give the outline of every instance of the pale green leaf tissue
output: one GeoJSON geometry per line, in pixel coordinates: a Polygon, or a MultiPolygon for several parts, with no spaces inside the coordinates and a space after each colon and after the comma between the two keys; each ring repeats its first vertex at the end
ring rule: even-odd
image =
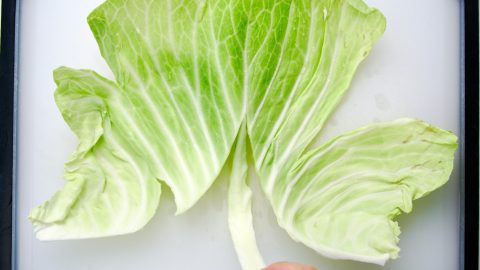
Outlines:
{"type": "Polygon", "coordinates": [[[178,215],[191,208],[209,188],[231,155],[231,177],[229,191],[229,227],[243,270],[259,269],[265,265],[256,244],[252,223],[251,194],[247,179],[247,152],[251,152],[254,168],[259,176],[261,186],[275,213],[279,224],[293,238],[327,257],[383,264],[390,258],[397,258],[399,250],[397,243],[400,230],[394,218],[402,212],[411,212],[413,200],[426,195],[446,182],[450,176],[456,144],[456,136],[419,120],[401,119],[386,123],[372,124],[343,134],[316,148],[309,147],[348,89],[356,69],[385,30],[385,18],[379,11],[358,0],[217,0],[213,1],[143,0],[108,0],[89,15],[88,20],[101,52],[114,74],[114,82],[92,71],[59,67],[54,73],[56,85],[55,100],[65,120],[79,139],[79,145],[65,166],[66,185],[47,201],[32,210],[29,217],[40,240],[91,238],[131,233],[142,228],[155,213],[163,185],[168,185],[174,194],[178,215]]]}

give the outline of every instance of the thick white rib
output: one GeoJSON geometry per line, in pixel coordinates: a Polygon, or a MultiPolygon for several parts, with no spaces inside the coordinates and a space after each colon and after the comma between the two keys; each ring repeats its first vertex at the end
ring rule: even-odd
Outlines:
{"type": "MultiPolygon", "coordinates": [[[[334,148],[339,144],[348,139],[354,136],[358,136],[366,133],[371,130],[370,129],[366,129],[361,132],[352,132],[349,134],[341,135],[341,137],[337,137],[337,140],[336,140],[329,144],[326,147],[315,153],[309,157],[307,162],[302,166],[302,168],[296,175],[292,182],[296,182],[312,165],[328,151],[334,148]]],[[[327,167],[328,167],[332,164],[336,163],[340,160],[338,159],[329,164],[327,167]]],[[[346,150],[349,152],[350,150],[351,149],[346,150]]]]}
{"type": "MultiPolygon", "coordinates": [[[[219,120],[220,130],[221,128],[221,133],[223,141],[223,148],[227,150],[230,146],[228,142],[226,131],[224,124],[224,120],[222,115],[219,109],[219,106],[214,106],[214,110],[216,115],[219,120]]],[[[213,82],[212,76],[210,68],[210,62],[209,65],[208,71],[209,89],[209,93],[211,97],[215,104],[218,104],[214,90],[212,82],[213,82]]]]}
{"type": "MultiPolygon", "coordinates": [[[[122,114],[124,119],[128,122],[128,126],[136,133],[139,139],[138,141],[142,143],[144,150],[151,156],[154,161],[156,167],[157,167],[161,170],[162,174],[161,178],[171,187],[173,191],[176,190],[179,192],[176,194],[181,194],[185,195],[184,192],[180,192],[175,186],[172,181],[175,179],[169,173],[165,168],[162,163],[158,157],[151,149],[150,144],[146,138],[144,137],[144,133],[139,129],[134,119],[132,119],[130,115],[125,111],[123,107],[117,107],[117,110],[122,114]]],[[[190,191],[187,193],[191,193],[190,191]]]]}
{"type": "Polygon", "coordinates": [[[290,34],[291,26],[291,20],[293,12],[292,11],[292,4],[290,7],[288,20],[287,21],[287,26],[285,34],[282,41],[280,54],[279,57],[279,61],[278,61],[274,72],[268,86],[267,87],[264,95],[251,121],[250,128],[254,129],[256,123],[256,119],[257,119],[260,113],[263,108],[268,95],[269,95],[272,88],[274,82],[280,69],[281,65],[283,62],[283,54],[284,54],[287,41],[290,34]]]}
{"type": "Polygon", "coordinates": [[[301,83],[306,71],[306,64],[308,60],[310,53],[311,46],[313,30],[312,23],[314,19],[312,13],[310,23],[308,40],[309,44],[307,47],[308,49],[304,57],[302,67],[297,77],[294,85],[288,97],[287,101],[283,107],[279,117],[277,119],[274,126],[269,134],[270,134],[266,141],[265,145],[262,149],[259,156],[259,161],[263,161],[272,142],[280,127],[283,123],[291,104],[300,84],[301,83]]]}
{"type": "MultiPolygon", "coordinates": [[[[313,216],[311,216],[313,220],[317,218],[323,214],[328,213],[330,210],[336,206],[332,204],[334,204],[339,200],[337,199],[342,198],[342,195],[345,196],[344,193],[346,192],[343,192],[335,196],[330,200],[321,206],[322,207],[317,208],[313,216]]],[[[342,182],[352,180],[350,175],[350,177],[344,177],[342,182]]],[[[303,204],[304,205],[308,204],[314,197],[313,198],[303,204]]],[[[380,193],[382,192],[378,192],[376,193],[380,193]]],[[[336,183],[339,184],[341,183],[336,183]]],[[[381,191],[384,192],[386,191],[381,191]]]]}
{"type": "MultiPolygon", "coordinates": [[[[200,167],[205,178],[209,178],[210,176],[206,170],[209,166],[205,163],[205,159],[201,158],[204,156],[201,150],[198,146],[200,145],[197,137],[193,133],[188,122],[185,117],[183,112],[178,105],[175,98],[172,93],[173,91],[163,75],[160,67],[158,62],[156,58],[152,57],[154,65],[161,80],[163,84],[167,91],[163,91],[168,94],[169,99],[172,101],[174,109],[176,110],[177,114],[180,118],[180,122],[184,127],[187,135],[193,143],[193,147],[197,155],[197,159],[203,165],[200,167]]],[[[146,43],[150,51],[154,51],[150,44],[146,43]]],[[[173,132],[169,131],[172,135],[170,136],[170,140],[172,140],[173,132]]],[[[184,156],[182,153],[181,157],[182,163],[184,159],[184,156]]],[[[163,126],[167,126],[167,124],[162,120],[163,126]]],[[[139,78],[136,79],[137,85],[139,85],[139,78]]],[[[148,95],[145,90],[143,92],[148,95]]],[[[161,117],[160,113],[157,114],[161,117]]],[[[148,100],[152,100],[149,97],[148,100]]],[[[185,170],[185,167],[182,168],[185,170]]]]}
{"type": "MultiPolygon", "coordinates": [[[[306,199],[305,194],[311,186],[311,182],[315,182],[321,181],[326,179],[319,178],[321,173],[317,173],[313,179],[315,181],[311,181],[308,186],[302,191],[301,196],[303,199],[302,201],[296,200],[295,204],[292,205],[292,210],[295,209],[295,212],[302,206],[298,204],[304,205],[308,203],[334,187],[346,181],[358,179],[358,177],[363,177],[372,175],[375,176],[382,174],[382,176],[386,176],[390,175],[393,177],[399,173],[395,173],[384,171],[377,171],[373,172],[369,171],[367,172],[355,172],[344,176],[330,183],[317,191],[307,198],[306,199]]],[[[331,200],[321,207],[324,209],[334,200],[331,200]]]]}
{"type": "MultiPolygon", "coordinates": [[[[200,123],[201,129],[206,141],[212,162],[213,162],[213,166],[216,170],[219,166],[219,159],[215,150],[213,143],[211,139],[211,135],[206,125],[205,121],[205,117],[202,111],[199,107],[198,101],[195,97],[188,94],[188,96],[193,104],[200,123]]],[[[185,85],[188,89],[190,94],[195,91],[190,84],[190,83],[184,72],[182,72],[181,77],[185,85]]],[[[199,159],[205,158],[205,155],[201,155],[199,159]]],[[[198,147],[199,143],[195,143],[194,147],[198,147]]]]}
{"type": "MultiPolygon", "coordinates": [[[[308,170],[316,164],[313,164],[319,160],[323,155],[325,153],[340,144],[344,141],[354,136],[363,135],[361,134],[367,133],[371,129],[363,129],[360,133],[352,132],[349,134],[343,135],[335,141],[320,151],[309,157],[308,161],[303,165],[301,170],[297,173],[295,177],[288,185],[291,189],[304,174],[308,170]]],[[[326,166],[317,172],[312,178],[312,179],[297,198],[304,198],[305,194],[311,187],[320,177],[325,171],[339,162],[345,160],[344,156],[349,156],[352,149],[347,149],[347,152],[345,153],[339,158],[331,162],[326,166]]],[[[289,197],[290,192],[286,192],[282,198],[282,201],[280,209],[283,209],[289,197]],[[287,197],[284,196],[288,195],[287,197]]],[[[297,205],[298,199],[296,199],[293,205],[297,205]]],[[[295,207],[290,208],[294,209],[295,207]]]]}
{"type": "Polygon", "coordinates": [[[156,121],[159,125],[163,132],[167,137],[168,140],[171,144],[175,153],[175,158],[180,166],[181,171],[190,182],[193,178],[192,174],[184,160],[185,158],[179,147],[175,137],[169,127],[164,121],[160,113],[152,102],[151,98],[148,95],[140,79],[136,73],[131,67],[128,62],[128,60],[122,58],[122,60],[127,61],[125,66],[128,67],[127,69],[131,75],[140,91],[141,96],[150,112],[152,113],[156,121]]]}
{"type": "Polygon", "coordinates": [[[110,177],[104,180],[108,182],[107,184],[116,186],[122,194],[121,206],[122,204],[121,209],[116,208],[115,214],[113,214],[111,218],[115,220],[115,225],[111,224],[116,228],[117,228],[121,225],[125,226],[125,223],[129,223],[129,220],[127,220],[128,213],[130,208],[130,203],[129,205],[130,198],[128,194],[132,191],[127,190],[125,186],[122,182],[122,178],[117,174],[117,169],[111,165],[111,161],[99,155],[95,157],[101,162],[103,168],[107,170],[110,177]]]}
{"type": "MultiPolygon", "coordinates": [[[[250,62],[250,67],[253,66],[253,65],[263,48],[267,43],[267,41],[269,38],[274,32],[275,31],[271,31],[273,27],[273,12],[274,11],[270,12],[270,21],[268,29],[268,33],[266,37],[264,38],[263,38],[262,42],[256,51],[252,58],[250,62]]],[[[287,30],[289,27],[290,13],[289,16],[287,23],[287,30]]],[[[291,3],[290,6],[290,12],[292,8],[293,3],[291,3]]],[[[281,59],[281,57],[279,60],[280,63],[281,59]]],[[[282,45],[283,47],[283,43],[282,41],[282,45]]]]}
{"type": "MultiPolygon", "coordinates": [[[[197,158],[202,164],[201,168],[204,176],[204,181],[208,181],[211,176],[206,169],[209,167],[205,162],[205,156],[199,147],[200,143],[198,142],[198,138],[193,133],[188,122],[185,117],[183,111],[179,107],[174,96],[172,95],[172,91],[167,81],[164,77],[162,73],[158,63],[156,59],[153,60],[164,85],[167,89],[168,96],[173,103],[175,109],[181,118],[183,124],[187,133],[191,140],[195,142],[193,146],[197,154],[197,158]]],[[[212,152],[213,145],[211,139],[209,132],[205,133],[205,130],[209,131],[206,127],[203,113],[199,110],[197,102],[194,97],[189,96],[195,107],[197,114],[203,115],[200,120],[202,127],[202,131],[208,144],[211,155],[215,157],[214,163],[214,167],[218,167],[218,157],[215,151],[212,152]]],[[[167,14],[168,34],[168,40],[176,58],[178,62],[179,60],[177,48],[173,42],[174,41],[173,34],[173,22],[172,15],[175,10],[172,11],[171,0],[167,0],[167,6],[168,10],[167,14]]],[[[198,65],[197,62],[196,49],[194,45],[195,51],[195,64],[198,65]]],[[[196,72],[195,76],[198,76],[198,71],[196,67],[195,72],[196,72]]],[[[196,19],[194,24],[197,25],[196,19]]],[[[195,34],[196,36],[196,29],[195,34]]],[[[185,76],[184,74],[181,75],[185,76]]]]}
{"type": "MultiPolygon", "coordinates": [[[[347,209],[347,210],[351,207],[356,205],[359,202],[365,201],[371,198],[379,197],[379,196],[392,193],[399,193],[403,196],[403,191],[397,185],[396,187],[398,188],[384,190],[376,192],[364,194],[353,199],[341,205],[340,207],[336,208],[336,211],[341,211],[347,209]]],[[[313,218],[317,217],[317,215],[316,214],[313,218]]]]}
{"type": "MultiPolygon", "coordinates": [[[[296,93],[305,73],[306,68],[306,64],[310,55],[311,46],[310,42],[312,42],[313,29],[312,25],[314,20],[314,9],[311,10],[310,19],[308,40],[307,51],[304,57],[302,67],[297,77],[294,85],[292,90],[289,94],[287,101],[283,107],[279,117],[277,119],[273,128],[270,132],[270,134],[265,143],[260,153],[258,160],[264,161],[263,160],[270,146],[273,141],[274,136],[277,135],[277,131],[283,123],[284,118],[285,118],[288,111],[296,93]]],[[[265,184],[266,188],[270,193],[273,188],[274,178],[269,177],[266,186],[265,184]]],[[[278,172],[273,176],[276,177],[278,172]]],[[[272,166],[275,168],[276,166],[272,166]]]]}
{"type": "MultiPolygon", "coordinates": [[[[295,177],[292,181],[290,181],[286,188],[286,189],[283,193],[282,199],[279,204],[278,210],[280,215],[284,216],[283,215],[286,204],[288,200],[291,196],[291,191],[297,183],[302,177],[308,169],[311,169],[311,167],[304,166],[302,169],[295,177]]],[[[339,162],[344,160],[340,158],[330,163],[319,171],[308,183],[297,197],[293,204],[291,203],[289,204],[290,206],[294,205],[298,202],[298,198],[303,199],[306,191],[310,190],[311,186],[319,179],[323,172],[329,169],[339,162]]],[[[296,211],[295,207],[289,207],[291,209],[296,211]]]]}
{"type": "MultiPolygon", "coordinates": [[[[294,135],[287,146],[285,151],[281,155],[278,162],[272,167],[276,168],[273,170],[275,174],[278,174],[278,167],[281,167],[286,160],[289,156],[297,141],[300,135],[301,135],[313,116],[318,106],[322,100],[326,92],[330,85],[332,79],[331,76],[333,69],[336,65],[335,59],[337,61],[338,45],[339,39],[336,39],[335,42],[333,56],[332,58],[333,60],[329,68],[328,76],[326,81],[320,92],[320,94],[315,101],[313,105],[309,110],[306,116],[302,122],[299,128],[294,135]]],[[[342,23],[344,16],[341,16],[340,20],[338,24],[340,26],[342,23]]],[[[343,4],[341,15],[345,7],[343,4]]]]}
{"type": "MultiPolygon", "coordinates": [[[[154,160],[156,165],[165,173],[164,177],[171,179],[171,177],[165,169],[160,161],[156,155],[151,152],[148,141],[143,135],[143,133],[139,130],[135,120],[131,118],[130,114],[124,110],[123,106],[116,106],[117,110],[121,112],[125,119],[129,122],[129,126],[134,127],[133,131],[134,130],[142,140],[141,141],[146,151],[152,156],[154,160]]],[[[98,83],[109,90],[113,94],[109,96],[115,101],[111,104],[118,104],[122,105],[122,103],[119,99],[118,90],[108,83],[101,80],[96,79],[98,83]]]]}
{"type": "Polygon", "coordinates": [[[242,103],[242,119],[244,118],[246,114],[248,95],[249,86],[250,86],[249,70],[248,55],[247,56],[248,50],[248,43],[250,36],[250,28],[248,23],[247,22],[246,32],[243,51],[242,53],[243,57],[243,72],[242,103]]]}
{"type": "MultiPolygon", "coordinates": [[[[164,85],[167,89],[168,96],[173,103],[174,107],[181,119],[181,122],[192,142],[194,142],[193,147],[197,153],[197,158],[202,164],[201,168],[204,176],[202,180],[207,181],[212,177],[208,172],[211,171],[206,169],[210,167],[205,162],[203,151],[198,148],[200,144],[197,137],[193,133],[182,111],[179,107],[174,96],[172,96],[172,91],[169,84],[163,76],[158,61],[155,57],[152,57],[155,67],[158,71],[158,73],[161,78],[164,85]]],[[[196,48],[195,44],[192,44],[194,48],[194,63],[196,66],[195,73],[197,99],[189,94],[188,96],[194,105],[201,124],[205,139],[209,148],[210,156],[212,159],[214,168],[218,168],[219,166],[218,156],[213,145],[212,139],[206,124],[205,121],[205,116],[199,107],[198,98],[199,93],[200,95],[199,88],[198,58],[196,52],[196,48]]],[[[171,12],[168,12],[169,37],[170,37],[169,41],[174,51],[174,54],[178,61],[177,50],[173,43],[172,23],[171,18],[171,12]]],[[[194,91],[189,82],[184,72],[182,74],[184,82],[190,89],[192,95],[194,91]]],[[[151,42],[149,40],[145,40],[146,43],[150,52],[154,52],[151,42]]],[[[194,21],[195,26],[194,35],[194,40],[196,37],[197,20],[194,21]]],[[[166,4],[171,5],[170,0],[166,4]]],[[[221,118],[220,119],[220,123],[222,123],[221,118]]],[[[170,5],[168,9],[171,9],[170,5]]],[[[216,111],[217,107],[215,107],[216,111]]]]}
{"type": "MultiPolygon", "coordinates": [[[[213,33],[215,33],[215,30],[212,23],[212,20],[209,20],[209,24],[210,28],[211,38],[214,42],[213,47],[214,45],[214,51],[213,49],[215,67],[219,78],[220,78],[220,82],[223,95],[225,98],[225,100],[229,114],[232,118],[233,122],[237,124],[238,120],[235,116],[236,116],[236,112],[232,109],[234,108],[229,94],[226,90],[232,90],[234,89],[229,89],[228,85],[227,87],[226,79],[222,71],[222,67],[220,61],[220,57],[218,53],[219,49],[219,46],[218,41],[213,33]]],[[[213,16],[209,17],[213,18],[213,16]]]]}
{"type": "MultiPolygon", "coordinates": [[[[112,133],[108,138],[111,145],[119,152],[122,157],[133,169],[136,175],[138,175],[138,181],[141,187],[141,210],[137,211],[137,217],[147,212],[147,195],[148,193],[147,188],[148,186],[147,181],[153,181],[153,176],[151,180],[145,176],[140,168],[137,164],[120,144],[112,133]]],[[[173,191],[175,187],[171,187],[173,191]]],[[[109,132],[104,133],[107,135],[109,132]]]]}
{"type": "MultiPolygon", "coordinates": [[[[201,108],[201,94],[200,78],[198,60],[198,49],[196,45],[198,37],[198,23],[201,10],[197,10],[204,8],[204,3],[197,5],[197,8],[194,20],[193,31],[193,36],[192,41],[194,70],[195,84],[195,96],[189,95],[195,107],[198,116],[200,121],[200,125],[209,149],[210,155],[214,164],[214,169],[220,168],[219,159],[213,143],[212,138],[210,131],[207,126],[204,112],[201,108]]],[[[191,88],[191,86],[184,72],[182,72],[183,79],[187,85],[191,88]]],[[[219,106],[216,103],[215,106],[219,106]]],[[[223,119],[219,119],[220,122],[223,119]]],[[[204,179],[208,181],[210,179],[204,179]]],[[[193,93],[193,90],[190,92],[193,93]]]]}

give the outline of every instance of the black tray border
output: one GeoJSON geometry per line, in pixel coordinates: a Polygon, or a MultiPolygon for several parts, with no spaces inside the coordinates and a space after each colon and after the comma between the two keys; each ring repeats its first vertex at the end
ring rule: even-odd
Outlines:
{"type": "Polygon", "coordinates": [[[460,269],[464,270],[479,269],[479,168],[479,56],[479,9],[478,0],[465,0],[461,2],[462,21],[461,38],[462,45],[461,60],[462,107],[461,116],[462,120],[461,127],[463,143],[460,147],[461,155],[463,158],[462,162],[461,181],[461,191],[463,196],[461,196],[460,237],[460,269]]]}
{"type": "MultiPolygon", "coordinates": [[[[461,35],[461,81],[462,97],[461,126],[460,154],[462,158],[461,165],[461,191],[460,240],[460,258],[459,265],[461,270],[479,269],[479,137],[479,6],[477,0],[464,0],[460,2],[462,16],[461,35]]],[[[16,72],[17,24],[18,5],[17,0],[2,0],[1,30],[0,69],[0,270],[14,269],[15,265],[13,256],[15,252],[14,243],[15,236],[12,230],[14,222],[14,206],[13,201],[15,181],[15,148],[16,92],[16,72]]]]}
{"type": "Polygon", "coordinates": [[[12,217],[13,209],[13,203],[14,167],[14,125],[15,115],[14,111],[15,107],[16,75],[15,55],[16,51],[16,24],[17,4],[17,0],[2,0],[0,59],[0,269],[12,269],[13,261],[12,257],[13,251],[13,221],[12,217]]]}

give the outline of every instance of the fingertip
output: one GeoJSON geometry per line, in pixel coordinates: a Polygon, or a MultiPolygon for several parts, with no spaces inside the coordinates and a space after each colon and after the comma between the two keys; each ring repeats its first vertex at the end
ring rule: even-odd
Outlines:
{"type": "Polygon", "coordinates": [[[297,263],[285,262],[276,262],[278,263],[274,263],[265,268],[261,269],[262,270],[317,270],[316,268],[311,266],[297,263]]]}

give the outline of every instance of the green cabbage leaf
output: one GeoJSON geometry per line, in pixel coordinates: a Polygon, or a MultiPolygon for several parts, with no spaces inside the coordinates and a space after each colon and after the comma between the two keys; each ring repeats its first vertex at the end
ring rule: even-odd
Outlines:
{"type": "Polygon", "coordinates": [[[65,186],[44,203],[32,210],[29,217],[40,240],[91,238],[131,233],[142,228],[155,213],[164,184],[173,191],[178,215],[191,208],[209,188],[227,162],[231,159],[231,176],[229,190],[229,226],[238,256],[244,270],[260,269],[264,264],[256,243],[252,224],[251,195],[247,177],[249,152],[261,186],[275,213],[279,224],[292,238],[329,257],[384,264],[387,259],[397,257],[399,228],[394,219],[399,213],[411,211],[412,200],[422,197],[446,182],[451,172],[457,136],[419,120],[402,119],[386,123],[372,124],[343,134],[316,148],[310,146],[347,90],[359,65],[385,30],[385,18],[379,11],[358,0],[211,0],[182,1],[176,0],[108,0],[89,14],[88,21],[103,56],[113,73],[116,80],[110,80],[92,71],[60,67],[53,72],[57,87],[55,99],[64,119],[79,139],[78,147],[65,165],[65,186]]]}

